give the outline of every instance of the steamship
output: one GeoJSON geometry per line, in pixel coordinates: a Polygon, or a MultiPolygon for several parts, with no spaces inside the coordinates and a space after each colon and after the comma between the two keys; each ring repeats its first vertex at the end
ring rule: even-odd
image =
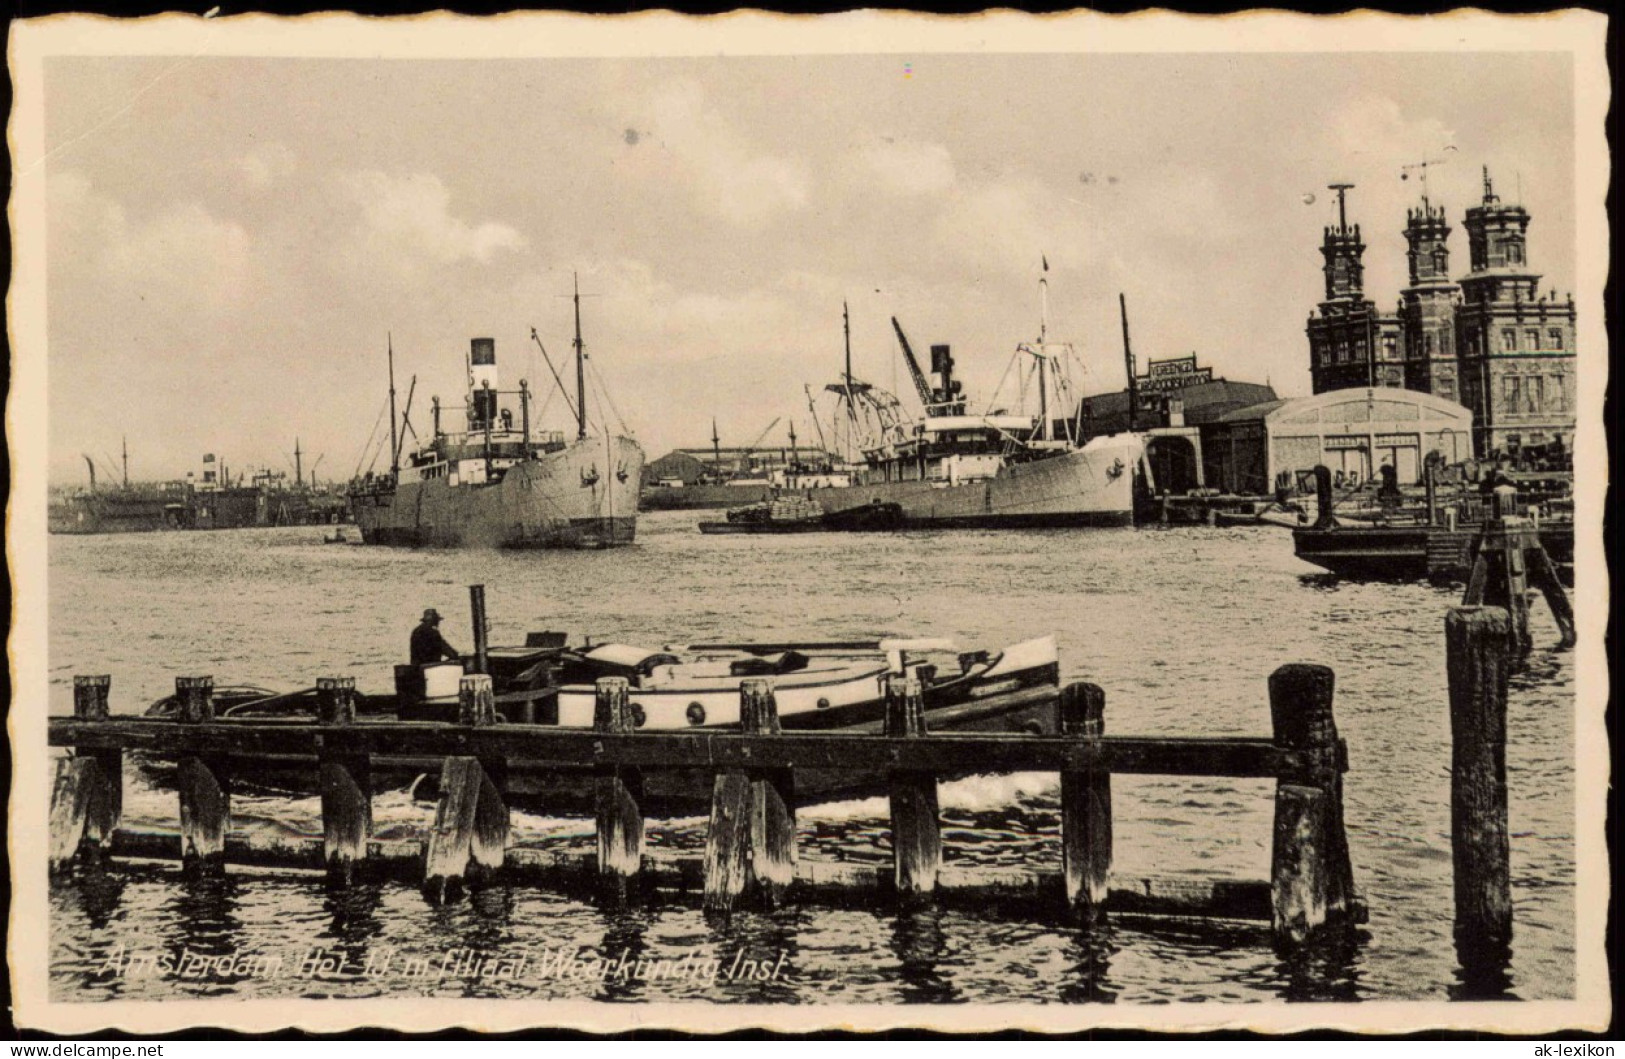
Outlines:
{"type": "MultiPolygon", "coordinates": [[[[432,439],[401,462],[398,439],[392,440],[392,465],[388,474],[359,480],[349,493],[352,512],[366,544],[418,547],[600,548],[631,544],[635,534],[638,488],[645,455],[633,439],[612,433],[605,424],[597,434],[589,432],[578,300],[575,348],[577,373],[575,438],[567,439],[563,432],[535,430],[531,421],[531,393],[525,380],[513,391],[499,389],[494,338],[471,339],[464,431],[442,431],[439,398],[434,402],[432,439]]],[[[393,358],[391,354],[392,437],[394,430],[393,358]]]]}
{"type": "Polygon", "coordinates": [[[1149,488],[1149,469],[1144,435],[1127,433],[1082,439],[1081,422],[1052,415],[1075,398],[1066,371],[1072,347],[1046,340],[1047,321],[1041,325],[1038,341],[1019,344],[1015,354],[1039,398],[1036,414],[991,410],[984,414],[969,414],[949,345],[932,345],[929,376],[921,368],[897,319],[891,320],[925,413],[922,419],[905,416],[896,397],[852,376],[849,322],[846,318],[847,368],[841,380],[825,388],[839,397],[835,424],[862,434],[861,462],[853,468],[851,484],[804,490],[799,493],[820,505],[829,528],[869,528],[860,516],[864,510],[888,513],[887,528],[1031,528],[1133,525],[1137,489],[1149,488]]]}

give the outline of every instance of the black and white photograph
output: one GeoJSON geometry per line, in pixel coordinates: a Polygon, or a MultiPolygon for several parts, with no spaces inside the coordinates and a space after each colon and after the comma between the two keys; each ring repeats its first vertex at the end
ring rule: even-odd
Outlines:
{"type": "Polygon", "coordinates": [[[1562,1031],[1608,1027],[1605,451],[1608,82],[1604,15],[987,15],[964,18],[859,11],[831,16],[168,17],[121,22],[68,15],[13,24],[10,463],[12,999],[18,1025],[61,1034],[106,1029],[765,1029],[1562,1031]]]}

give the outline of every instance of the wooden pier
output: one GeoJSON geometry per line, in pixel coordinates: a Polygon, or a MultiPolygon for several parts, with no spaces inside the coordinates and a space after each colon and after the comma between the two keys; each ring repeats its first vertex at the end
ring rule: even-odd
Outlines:
{"type": "Polygon", "coordinates": [[[740,731],[636,730],[624,678],[599,680],[593,729],[503,723],[492,708],[489,676],[464,676],[457,722],[374,720],[356,717],[353,680],[322,678],[318,719],[215,718],[210,677],[177,677],[183,707],[175,718],[113,717],[107,711],[108,677],[76,678],[74,716],[50,719],[49,742],[69,753],[58,761],[52,805],[52,865],[57,871],[108,855],[180,859],[189,873],[216,872],[226,863],[323,870],[334,886],[365,877],[411,877],[435,903],[494,880],[558,886],[615,902],[671,891],[697,896],[709,913],[795,901],[1003,904],[1040,916],[1089,923],[1108,913],[1268,919],[1277,943],[1297,947],[1328,928],[1364,921],[1365,907],[1355,889],[1343,819],[1341,777],[1348,760],[1332,716],[1333,673],[1320,665],[1285,665],[1267,685],[1274,734],[1267,738],[1137,738],[1104,734],[1105,693],[1095,685],[1074,683],[1057,696],[1059,735],[930,733],[922,701],[931,667],[918,665],[888,679],[884,733],[781,733],[770,678],[742,680],[740,731]],[[1113,878],[1112,773],[1267,778],[1276,780],[1274,836],[1269,881],[1113,878]],[[944,864],[937,790],[941,776],[1021,771],[1056,772],[1061,786],[1061,863],[1058,871],[960,869],[944,864]],[[893,859],[889,871],[871,865],[803,863],[798,858],[794,791],[797,773],[809,769],[866,774],[890,801],[893,859]],[[512,774],[561,768],[590,769],[598,852],[581,858],[510,847],[505,788],[512,774]],[[280,766],[303,762],[321,791],[323,839],[269,844],[240,842],[229,830],[233,777],[251,777],[255,762],[274,758],[280,766]],[[704,857],[653,856],[644,848],[645,825],[639,803],[645,773],[697,769],[714,777],[704,857]],[[382,843],[371,837],[370,776],[381,764],[400,758],[440,760],[440,796],[428,838],[422,843],[382,843]],[[142,833],[118,827],[123,755],[131,752],[178,761],[179,835],[142,833]]]}

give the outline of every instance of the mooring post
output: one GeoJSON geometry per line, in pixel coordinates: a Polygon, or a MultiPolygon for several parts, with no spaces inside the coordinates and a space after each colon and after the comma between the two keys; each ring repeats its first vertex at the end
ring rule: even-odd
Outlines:
{"type": "Polygon", "coordinates": [[[508,811],[500,791],[476,757],[446,757],[442,768],[440,797],[433,826],[426,842],[423,892],[432,902],[444,904],[457,898],[467,884],[484,882],[499,873],[504,861],[509,829],[508,811]]]}
{"type": "Polygon", "coordinates": [[[87,817],[97,766],[95,760],[87,757],[63,757],[56,760],[50,805],[48,834],[49,844],[48,856],[49,870],[54,873],[65,869],[71,865],[80,848],[85,834],[87,817]]]}
{"type": "MultiPolygon", "coordinates": [[[[906,900],[925,899],[934,893],[942,858],[937,783],[933,773],[910,770],[893,770],[888,776],[891,830],[894,853],[894,886],[899,896],[906,900]]],[[[886,684],[884,734],[889,739],[926,738],[923,686],[917,671],[911,668],[900,674],[890,674],[886,684]]]]}
{"type": "MultiPolygon", "coordinates": [[[[594,778],[598,876],[602,895],[612,902],[624,901],[641,868],[645,839],[644,823],[638,800],[642,795],[642,780],[639,770],[616,765],[598,767],[594,778]]],[[[629,682],[623,677],[605,677],[597,680],[594,716],[594,731],[602,734],[623,735],[635,731],[635,720],[629,704],[629,682]]]]}
{"type": "Polygon", "coordinates": [[[459,723],[466,726],[481,727],[497,723],[496,704],[492,676],[483,673],[467,674],[460,678],[459,689],[459,723]]]}
{"type": "Polygon", "coordinates": [[[1340,772],[1342,755],[1332,711],[1335,677],[1330,667],[1292,663],[1279,668],[1269,677],[1269,693],[1275,746],[1294,753],[1300,766],[1277,778],[1271,877],[1273,934],[1279,945],[1299,945],[1330,921],[1349,918],[1353,903],[1352,871],[1343,816],[1340,772]]]}
{"type": "Polygon", "coordinates": [[[1448,612],[1445,623],[1452,743],[1451,799],[1455,908],[1455,939],[1459,962],[1471,972],[1487,962],[1504,964],[1512,934],[1508,822],[1508,799],[1505,758],[1507,688],[1513,641],[1511,616],[1499,607],[1460,607],[1448,612]]]}
{"type": "MultiPolygon", "coordinates": [[[[372,825],[370,759],[369,755],[331,751],[324,745],[319,754],[319,782],[324,830],[324,857],[329,881],[337,885],[350,885],[358,868],[366,860],[372,825]]],[[[356,723],[355,679],[348,677],[319,677],[316,682],[318,723],[325,728],[348,728],[356,723]]]]}
{"type": "Polygon", "coordinates": [[[1559,627],[1561,637],[1560,646],[1573,647],[1577,642],[1574,612],[1551,558],[1540,543],[1537,534],[1533,547],[1527,552],[1528,568],[1531,584],[1541,591],[1559,627]]]}
{"type": "MultiPolygon", "coordinates": [[[[225,837],[230,825],[229,798],[229,777],[223,761],[206,759],[196,755],[185,755],[178,762],[176,783],[179,796],[183,869],[194,874],[211,873],[223,869],[225,837]]],[[[214,719],[213,676],[183,677],[176,677],[177,722],[186,725],[212,723],[214,719]]]]}
{"type": "MultiPolygon", "coordinates": [[[[794,878],[797,854],[793,778],[791,769],[755,769],[749,773],[751,793],[750,858],[749,885],[755,888],[762,903],[769,907],[778,906],[794,878]]],[[[745,735],[781,735],[781,729],[772,682],[766,678],[746,678],[740,685],[741,728],[745,735]]]]}
{"type": "MultiPolygon", "coordinates": [[[[1069,769],[1061,772],[1061,837],[1065,894],[1068,911],[1079,921],[1089,923],[1100,917],[1107,897],[1113,853],[1113,827],[1110,772],[1100,768],[1090,767],[1081,770],[1069,769]]],[[[1060,733],[1086,744],[1096,746],[1103,735],[1104,690],[1094,684],[1076,683],[1064,687],[1058,705],[1060,733]]]]}
{"type": "Polygon", "coordinates": [[[475,672],[479,674],[489,674],[488,644],[489,630],[483,585],[469,585],[475,664],[475,672]]]}
{"type": "MultiPolygon", "coordinates": [[[[123,756],[120,748],[75,748],[75,756],[92,760],[97,763],[86,813],[83,844],[88,851],[101,852],[109,844],[121,818],[123,796],[123,756]]],[[[74,716],[81,721],[105,721],[110,717],[109,700],[111,679],[110,675],[75,675],[74,680],[74,716]]]]}

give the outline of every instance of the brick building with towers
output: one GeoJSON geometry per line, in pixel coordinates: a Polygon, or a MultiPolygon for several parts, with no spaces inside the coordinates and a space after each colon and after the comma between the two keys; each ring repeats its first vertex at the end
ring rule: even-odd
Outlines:
{"type": "Polygon", "coordinates": [[[1452,232],[1444,207],[1432,204],[1424,191],[1420,205],[1406,212],[1408,283],[1393,314],[1382,314],[1363,291],[1363,242],[1358,224],[1347,224],[1345,197],[1351,185],[1332,185],[1338,196],[1338,223],[1323,230],[1325,296],[1307,323],[1313,393],[1356,387],[1402,387],[1458,402],[1473,412],[1475,452],[1482,456],[1559,443],[1571,452],[1575,420],[1575,307],[1572,297],[1538,291],[1539,275],[1528,268],[1527,237],[1530,216],[1523,206],[1501,202],[1485,169],[1482,201],[1467,210],[1462,225],[1468,236],[1469,271],[1457,281],[1451,278],[1448,240],[1452,232]]]}

